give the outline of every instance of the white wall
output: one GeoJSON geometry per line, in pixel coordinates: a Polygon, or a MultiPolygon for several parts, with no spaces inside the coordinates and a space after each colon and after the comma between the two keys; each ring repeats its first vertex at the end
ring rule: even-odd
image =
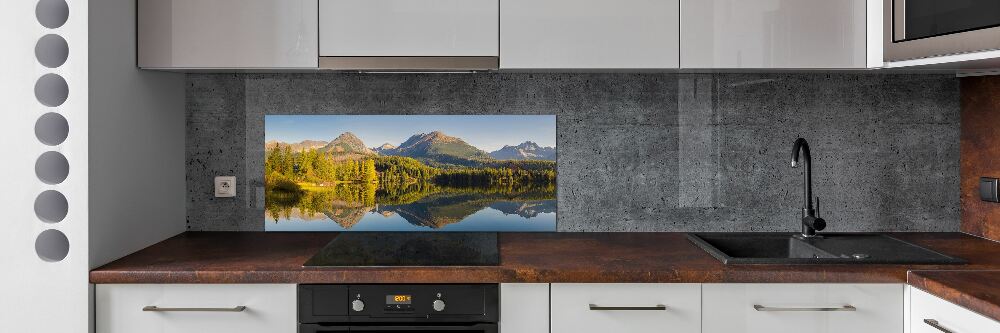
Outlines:
{"type": "Polygon", "coordinates": [[[70,15],[63,25],[45,28],[35,17],[37,1],[5,1],[0,12],[0,74],[0,143],[3,149],[0,167],[4,188],[0,193],[0,208],[5,213],[0,234],[0,265],[6,269],[0,276],[0,332],[84,332],[93,327],[88,270],[185,230],[184,195],[184,85],[182,74],[143,72],[135,68],[134,0],[66,0],[70,15]],[[46,34],[57,34],[67,41],[69,51],[65,63],[49,69],[34,58],[36,42],[46,34]],[[64,77],[69,91],[65,102],[48,107],[35,99],[35,82],[46,73],[64,77]],[[48,146],[36,137],[35,124],[41,115],[51,112],[63,116],[70,127],[66,140],[48,146]],[[59,191],[67,198],[66,218],[47,223],[34,212],[36,197],[47,190],[59,191]],[[69,165],[65,180],[48,184],[36,177],[36,160],[44,152],[62,153],[69,165]],[[47,229],[63,233],[69,243],[67,255],[60,260],[44,260],[36,253],[36,238],[47,229]]]}
{"type": "Polygon", "coordinates": [[[136,66],[135,0],[90,0],[90,119],[89,137],[90,141],[90,267],[94,268],[184,231],[186,226],[185,199],[185,147],[184,74],[139,70],[136,66]]]}
{"type": "Polygon", "coordinates": [[[87,125],[88,81],[87,4],[86,0],[67,0],[70,18],[62,25],[53,29],[43,27],[35,18],[36,1],[3,1],[0,11],[0,41],[3,51],[0,55],[0,162],[3,189],[0,193],[0,209],[4,214],[0,230],[0,297],[0,332],[86,332],[88,325],[88,213],[87,196],[88,176],[87,125]],[[69,52],[66,62],[55,68],[47,68],[36,61],[34,53],[36,41],[45,34],[58,34],[67,41],[69,52]],[[46,112],[55,112],[65,117],[69,125],[69,134],[66,140],[54,146],[45,145],[36,138],[34,128],[37,119],[46,112]],[[57,223],[46,223],[36,216],[33,207],[36,196],[44,190],[60,191],[68,201],[67,216],[57,223]],[[64,78],[69,89],[66,101],[54,107],[44,106],[34,98],[34,84],[44,74],[57,74],[64,78]],[[35,162],[42,152],[53,151],[64,155],[69,165],[67,177],[57,184],[45,184],[35,175],[35,162]],[[64,234],[69,242],[68,253],[62,260],[49,262],[41,259],[35,252],[36,237],[45,230],[55,230],[64,234]]]}

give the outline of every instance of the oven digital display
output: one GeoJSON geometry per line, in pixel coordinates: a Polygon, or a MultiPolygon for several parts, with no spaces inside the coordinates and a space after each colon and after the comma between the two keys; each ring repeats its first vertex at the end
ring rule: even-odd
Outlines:
{"type": "Polygon", "coordinates": [[[408,305],[412,303],[412,295],[386,295],[386,305],[408,305]]]}

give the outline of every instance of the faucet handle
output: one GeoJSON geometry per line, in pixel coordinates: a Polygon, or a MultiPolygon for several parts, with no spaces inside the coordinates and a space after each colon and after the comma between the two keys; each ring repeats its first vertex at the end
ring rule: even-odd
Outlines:
{"type": "Polygon", "coordinates": [[[815,199],[815,214],[817,218],[820,217],[820,203],[819,196],[816,196],[815,199]]]}

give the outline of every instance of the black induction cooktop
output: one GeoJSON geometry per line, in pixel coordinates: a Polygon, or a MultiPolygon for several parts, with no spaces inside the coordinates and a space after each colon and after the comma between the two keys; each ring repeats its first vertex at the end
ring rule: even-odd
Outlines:
{"type": "Polygon", "coordinates": [[[308,267],[378,266],[499,266],[499,252],[497,238],[497,233],[471,232],[348,232],[339,234],[321,250],[302,265],[308,267]]]}

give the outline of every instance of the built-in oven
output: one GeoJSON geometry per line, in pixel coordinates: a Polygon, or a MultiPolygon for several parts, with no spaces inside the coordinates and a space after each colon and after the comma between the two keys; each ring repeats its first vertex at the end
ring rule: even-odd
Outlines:
{"type": "Polygon", "coordinates": [[[884,57],[886,61],[898,61],[1000,49],[1000,1],[996,0],[884,0],[884,57]]]}
{"type": "Polygon", "coordinates": [[[499,307],[498,285],[494,284],[387,284],[381,285],[306,284],[298,286],[298,301],[299,333],[348,332],[380,333],[385,332],[414,332],[431,333],[436,332],[459,333],[498,333],[499,307]]]}

